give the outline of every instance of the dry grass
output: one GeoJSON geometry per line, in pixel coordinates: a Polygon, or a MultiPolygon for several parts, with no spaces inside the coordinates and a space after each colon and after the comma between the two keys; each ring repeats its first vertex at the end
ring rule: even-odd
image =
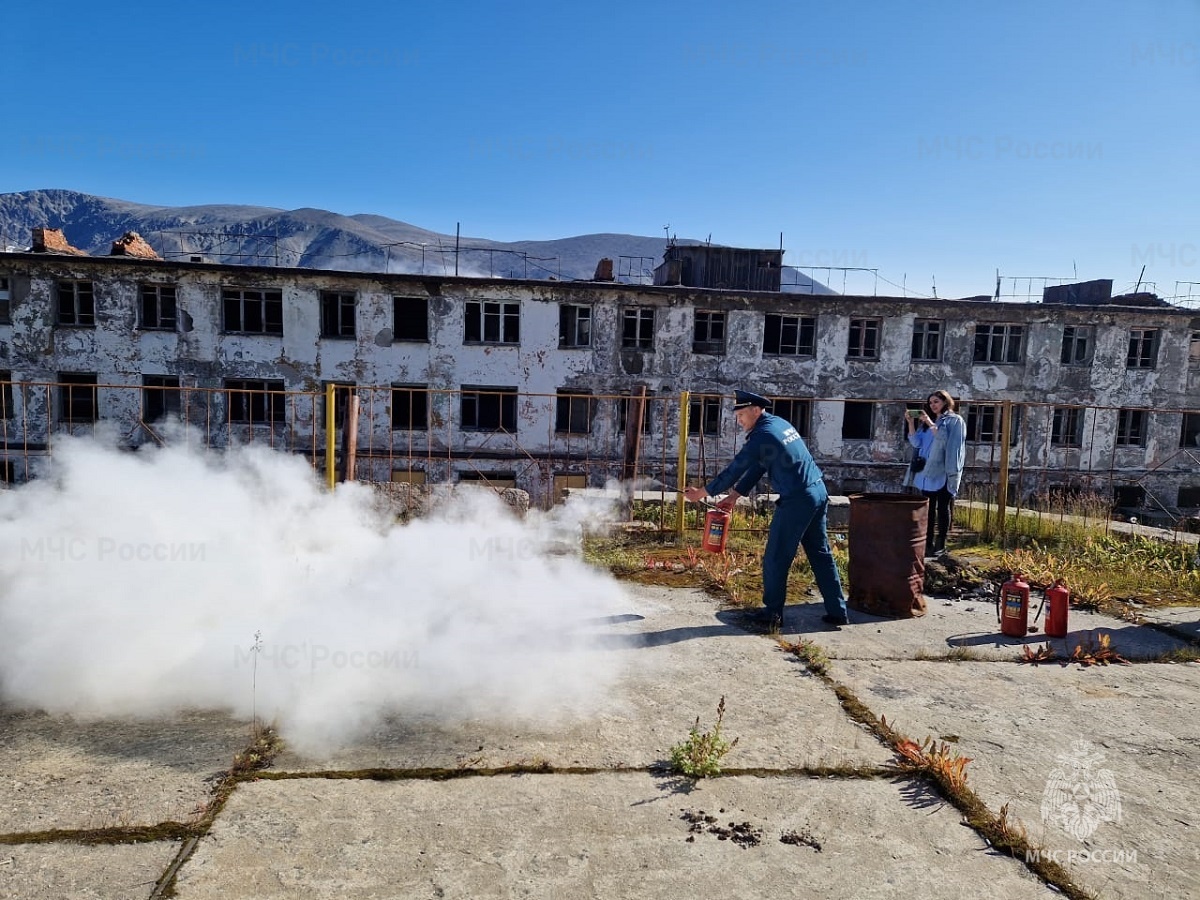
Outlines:
{"type": "Polygon", "coordinates": [[[1095,644],[1089,638],[1083,643],[1076,646],[1068,662],[1078,663],[1085,667],[1089,667],[1093,665],[1106,665],[1112,663],[1128,665],[1132,664],[1111,647],[1111,636],[1106,633],[1100,633],[1095,644]]]}

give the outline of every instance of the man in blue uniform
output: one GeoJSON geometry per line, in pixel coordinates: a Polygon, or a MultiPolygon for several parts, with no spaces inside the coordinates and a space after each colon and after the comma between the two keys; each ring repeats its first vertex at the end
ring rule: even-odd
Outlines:
{"type": "Polygon", "coordinates": [[[822,474],[798,432],[789,422],[770,413],[771,401],[759,394],[736,390],[734,408],[738,424],[746,433],[746,442],[729,466],[703,487],[689,487],[684,494],[692,502],[729,490],[717,506],[728,510],[767,473],[779,499],[771,523],[763,561],[763,608],[750,616],[756,623],[775,629],[781,627],[788,573],[799,546],[803,546],[825,605],[824,622],[834,628],[847,623],[847,611],[840,578],[828,542],[826,527],[828,499],[822,474]]]}

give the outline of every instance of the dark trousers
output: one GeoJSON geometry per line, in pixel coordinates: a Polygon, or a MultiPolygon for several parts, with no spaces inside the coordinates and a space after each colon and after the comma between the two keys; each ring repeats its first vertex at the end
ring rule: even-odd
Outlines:
{"type": "Polygon", "coordinates": [[[944,550],[948,533],[952,524],[953,503],[954,499],[945,486],[935,491],[922,491],[929,500],[930,504],[926,540],[926,551],[944,550]]]}
{"type": "Polygon", "coordinates": [[[771,614],[782,614],[786,599],[787,576],[799,547],[803,547],[824,602],[826,613],[843,620],[846,616],[846,604],[837,568],[827,539],[827,517],[828,497],[824,484],[818,482],[779,500],[773,515],[763,561],[764,606],[771,614]]]}

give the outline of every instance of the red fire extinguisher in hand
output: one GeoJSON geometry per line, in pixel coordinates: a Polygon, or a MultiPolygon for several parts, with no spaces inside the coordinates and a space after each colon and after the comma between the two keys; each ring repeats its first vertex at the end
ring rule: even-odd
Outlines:
{"type": "Polygon", "coordinates": [[[705,516],[701,546],[705,551],[724,554],[728,537],[729,524],[731,516],[729,512],[717,506],[710,506],[705,516]]]}
{"type": "Polygon", "coordinates": [[[1002,634],[1013,637],[1025,637],[1027,633],[1030,591],[1030,587],[1023,579],[1021,573],[1014,572],[1009,580],[1002,585],[997,601],[997,612],[1002,634]]]}

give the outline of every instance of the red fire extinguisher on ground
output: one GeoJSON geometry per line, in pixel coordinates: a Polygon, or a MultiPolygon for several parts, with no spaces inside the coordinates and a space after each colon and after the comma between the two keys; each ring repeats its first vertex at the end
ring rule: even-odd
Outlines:
{"type": "Polygon", "coordinates": [[[1061,638],[1067,636],[1068,629],[1069,592],[1062,580],[1058,578],[1053,585],[1044,592],[1045,601],[1049,607],[1045,622],[1045,632],[1047,636],[1061,638]]]}
{"type": "Polygon", "coordinates": [[[728,536],[728,528],[730,520],[730,513],[715,506],[709,508],[704,521],[702,548],[707,551],[715,553],[724,553],[728,536]]]}
{"type": "Polygon", "coordinates": [[[1002,634],[1013,637],[1026,637],[1028,624],[1030,588],[1019,573],[1013,573],[1012,577],[1002,585],[997,604],[997,611],[1002,634]]]}

